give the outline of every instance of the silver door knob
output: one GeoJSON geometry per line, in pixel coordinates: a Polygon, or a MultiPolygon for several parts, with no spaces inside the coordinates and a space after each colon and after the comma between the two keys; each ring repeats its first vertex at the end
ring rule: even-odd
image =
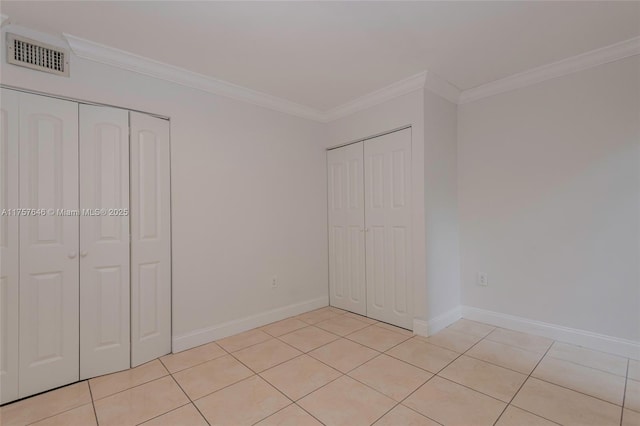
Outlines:
{"type": "Polygon", "coordinates": [[[82,250],[80,253],[81,258],[82,257],[86,257],[88,253],[86,250],[82,250]]]}
{"type": "Polygon", "coordinates": [[[68,257],[71,259],[74,259],[77,255],[78,254],[74,251],[72,251],[68,253],[68,257]]]}

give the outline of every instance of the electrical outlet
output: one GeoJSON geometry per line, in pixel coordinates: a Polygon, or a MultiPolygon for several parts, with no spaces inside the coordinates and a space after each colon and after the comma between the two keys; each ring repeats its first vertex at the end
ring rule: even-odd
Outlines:
{"type": "Polygon", "coordinates": [[[277,277],[275,276],[273,276],[272,279],[271,287],[274,288],[278,287],[277,286],[277,277]]]}
{"type": "Polygon", "coordinates": [[[479,272],[477,275],[477,285],[482,286],[488,286],[488,274],[483,272],[479,272]]]}

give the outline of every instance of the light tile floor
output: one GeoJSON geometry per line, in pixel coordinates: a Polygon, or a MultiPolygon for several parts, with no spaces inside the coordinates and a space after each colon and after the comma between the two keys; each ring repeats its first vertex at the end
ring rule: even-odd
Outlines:
{"type": "Polygon", "coordinates": [[[366,425],[387,426],[430,425],[610,425],[623,426],[640,425],[640,362],[547,339],[462,319],[434,336],[423,338],[401,329],[331,307],[327,307],[252,330],[176,354],[168,355],[136,368],[74,384],[5,406],[0,408],[0,425],[5,426],[34,424],[74,426],[95,425],[197,426],[202,425],[366,425]]]}

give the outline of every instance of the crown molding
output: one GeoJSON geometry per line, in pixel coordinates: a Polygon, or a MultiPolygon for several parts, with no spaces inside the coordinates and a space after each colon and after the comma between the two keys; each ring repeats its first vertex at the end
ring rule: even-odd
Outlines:
{"type": "Polygon", "coordinates": [[[443,78],[436,74],[428,70],[424,88],[455,104],[458,104],[461,93],[461,90],[443,78]]]}
{"type": "Polygon", "coordinates": [[[227,97],[296,116],[317,121],[323,121],[324,115],[320,111],[280,98],[220,80],[118,49],[107,46],[68,34],[62,33],[75,55],[81,58],[105,64],[152,77],[168,81],[184,86],[227,97]]]}
{"type": "MultiPolygon", "coordinates": [[[[462,91],[444,79],[427,70],[399,81],[326,111],[322,111],[284,99],[207,76],[118,49],[100,44],[68,34],[63,34],[72,51],[79,57],[171,82],[210,93],[227,97],[288,114],[320,122],[328,122],[336,120],[417,90],[428,90],[453,103],[462,104],[531,85],[547,80],[632,56],[640,54],[640,36],[523,72],[473,88],[462,91]]],[[[2,14],[2,24],[8,23],[8,17],[2,14]]]]}
{"type": "Polygon", "coordinates": [[[429,71],[422,72],[377,90],[332,109],[326,112],[324,121],[328,122],[345,117],[362,110],[366,109],[420,89],[426,89],[436,94],[453,103],[457,103],[460,95],[460,90],[449,82],[435,74],[429,71]]]}
{"type": "Polygon", "coordinates": [[[501,93],[535,84],[543,81],[573,73],[628,57],[640,54],[640,36],[558,61],[523,72],[470,89],[463,91],[460,96],[459,103],[463,104],[501,93]]]}
{"type": "Polygon", "coordinates": [[[426,71],[399,81],[375,91],[369,93],[339,106],[331,109],[325,113],[324,121],[327,122],[336,120],[387,101],[400,96],[407,94],[416,90],[424,88],[427,75],[426,71]]]}

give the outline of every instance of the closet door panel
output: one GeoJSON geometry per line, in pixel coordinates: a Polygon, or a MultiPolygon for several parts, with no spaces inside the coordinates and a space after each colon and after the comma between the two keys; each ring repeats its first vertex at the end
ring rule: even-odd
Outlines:
{"type": "Polygon", "coordinates": [[[366,316],[366,304],[364,222],[363,157],[363,142],[331,150],[327,153],[328,165],[329,239],[330,305],[366,316]]]}
{"type": "Polygon", "coordinates": [[[86,213],[80,217],[80,378],[84,379],[130,368],[130,284],[129,199],[129,142],[128,111],[107,107],[80,105],[80,207],[86,213]]]}
{"type": "MultiPolygon", "coordinates": [[[[4,403],[18,398],[18,371],[19,367],[18,348],[18,333],[19,321],[18,314],[19,268],[18,217],[5,212],[0,218],[0,374],[0,403],[4,403]]],[[[20,206],[18,200],[19,182],[18,176],[19,120],[19,93],[11,90],[0,89],[0,211],[7,209],[16,209],[20,206]]]]}
{"type": "Polygon", "coordinates": [[[132,307],[131,311],[132,331],[131,362],[135,366],[171,352],[171,278],[170,227],[170,166],[169,125],[168,121],[143,114],[130,112],[131,136],[131,265],[132,307]]]}
{"type": "Polygon", "coordinates": [[[19,217],[20,251],[20,327],[20,365],[19,396],[23,397],[78,380],[79,376],[79,219],[78,214],[78,107],[77,103],[20,93],[20,203],[22,208],[46,210],[47,214],[28,215],[19,217]]]}
{"type": "Polygon", "coordinates": [[[367,313],[369,317],[403,327],[412,329],[413,313],[411,271],[411,208],[410,204],[411,190],[411,129],[405,129],[365,141],[364,151],[365,165],[365,212],[367,232],[366,244],[367,296],[367,313]]]}

